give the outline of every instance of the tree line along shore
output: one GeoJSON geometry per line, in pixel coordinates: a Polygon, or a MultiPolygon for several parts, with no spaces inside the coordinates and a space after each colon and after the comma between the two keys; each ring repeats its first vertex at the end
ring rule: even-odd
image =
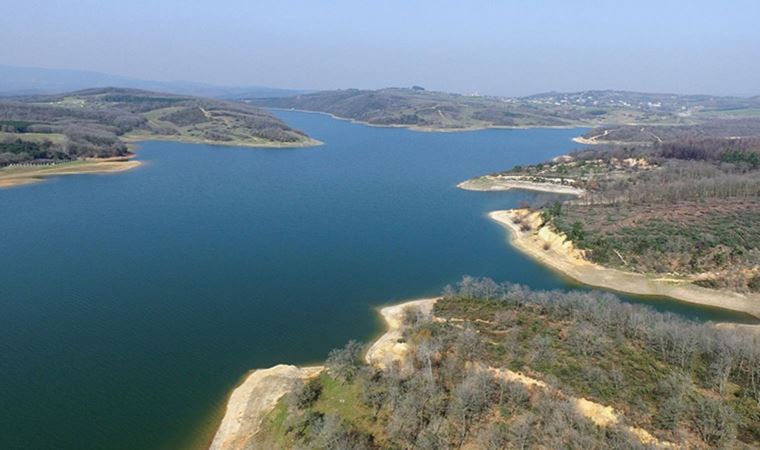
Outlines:
{"type": "Polygon", "coordinates": [[[511,230],[513,244],[533,257],[583,283],[632,293],[670,296],[681,300],[732,309],[758,316],[760,312],[760,120],[670,127],[653,141],[643,143],[642,136],[648,136],[646,128],[612,127],[588,132],[585,136],[609,136],[616,141],[589,146],[552,160],[479,177],[459,184],[462,189],[479,190],[525,189],[569,195],[553,200],[540,199],[517,210],[493,213],[492,217],[511,230]],[[633,139],[625,144],[619,139],[633,139]]]}
{"type": "Polygon", "coordinates": [[[621,303],[611,294],[596,292],[533,291],[522,286],[465,276],[456,286],[448,287],[440,298],[420,300],[381,309],[389,330],[369,348],[353,341],[330,352],[324,366],[300,369],[292,365],[254,371],[233,393],[211,449],[272,448],[340,448],[363,449],[410,448],[459,448],[463,449],[546,448],[755,448],[760,442],[760,333],[691,322],[670,314],[658,313],[644,306],[621,303]]]}
{"type": "Polygon", "coordinates": [[[27,184],[47,176],[77,173],[113,172],[136,167],[138,162],[116,160],[133,156],[129,143],[138,140],[164,140],[221,145],[264,147],[301,147],[320,144],[267,112],[247,104],[220,100],[143,91],[134,89],[102,88],[55,95],[11,97],[0,101],[0,186],[27,184]],[[19,176],[22,171],[29,172],[27,177],[19,176]]]}

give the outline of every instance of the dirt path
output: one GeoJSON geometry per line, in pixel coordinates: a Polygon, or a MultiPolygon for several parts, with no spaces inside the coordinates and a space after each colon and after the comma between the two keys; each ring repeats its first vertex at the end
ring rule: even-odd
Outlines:
{"type": "Polygon", "coordinates": [[[642,132],[646,132],[647,133],[653,137],[659,142],[657,143],[662,143],[663,141],[661,138],[651,131],[646,129],[642,127],[640,131],[642,132]]]}

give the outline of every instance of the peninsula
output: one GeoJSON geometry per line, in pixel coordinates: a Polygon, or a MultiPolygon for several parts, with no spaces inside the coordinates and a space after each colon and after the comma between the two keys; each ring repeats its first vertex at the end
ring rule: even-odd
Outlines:
{"type": "Polygon", "coordinates": [[[595,140],[598,144],[549,161],[472,179],[460,184],[460,188],[475,190],[503,190],[516,188],[570,194],[562,200],[534,205],[526,209],[492,212],[490,217],[508,228],[514,245],[543,263],[584,284],[642,295],[662,295],[685,301],[740,311],[760,317],[760,182],[760,119],[735,121],[721,121],[689,126],[653,128],[612,127],[587,133],[586,139],[595,140]],[[654,141],[645,141],[655,131],[660,133],[654,141]],[[603,143],[609,136],[616,144],[603,143]]]}
{"type": "Polygon", "coordinates": [[[332,448],[371,449],[400,448],[524,448],[533,446],[595,448],[673,448],[752,447],[759,442],[757,414],[759,394],[757,354],[759,334],[742,329],[697,324],[640,306],[623,304],[609,294],[594,292],[534,292],[522,286],[467,277],[439,298],[417,300],[380,309],[388,330],[367,349],[354,341],[330,352],[324,366],[303,368],[281,365],[252,372],[231,395],[225,415],[210,447],[214,450],[265,448],[332,448]],[[728,351],[732,358],[720,358],[728,351]]]}
{"type": "Polygon", "coordinates": [[[301,132],[291,128],[267,112],[246,104],[212,99],[151,92],[131,89],[105,88],[79,91],[66,94],[8,98],[0,101],[0,188],[27,184],[55,175],[117,172],[138,166],[139,162],[127,160],[132,154],[128,142],[140,140],[170,140],[183,142],[256,147],[300,147],[320,144],[301,132]]]}

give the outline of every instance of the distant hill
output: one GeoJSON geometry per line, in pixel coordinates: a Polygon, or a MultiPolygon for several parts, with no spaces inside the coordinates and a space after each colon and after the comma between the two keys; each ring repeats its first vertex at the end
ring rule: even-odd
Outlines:
{"type": "Polygon", "coordinates": [[[518,98],[475,96],[428,91],[418,87],[371,90],[350,89],[319,92],[280,98],[244,98],[244,100],[265,107],[288,108],[324,112],[340,117],[376,125],[403,126],[420,129],[435,129],[439,130],[493,127],[598,126],[609,124],[691,124],[707,119],[756,116],[760,110],[759,98],[723,97],[695,95],[651,94],[620,91],[587,91],[575,93],[548,93],[518,98]]]}
{"type": "Polygon", "coordinates": [[[12,163],[36,160],[66,161],[90,157],[125,156],[128,152],[125,139],[159,139],[229,145],[256,146],[301,146],[315,143],[301,132],[289,127],[271,114],[249,105],[221,100],[119,88],[101,88],[54,95],[18,97],[12,100],[0,100],[0,167],[12,163]]]}
{"type": "Polygon", "coordinates": [[[535,108],[517,108],[505,100],[493,97],[479,97],[428,91],[419,89],[387,88],[378,90],[365,90],[351,89],[319,92],[291,97],[256,99],[247,99],[257,105],[268,107],[289,108],[325,112],[341,117],[377,125],[394,125],[425,129],[457,129],[496,126],[531,126],[548,125],[555,126],[572,125],[573,121],[559,116],[551,117],[535,108]]]}
{"type": "Polygon", "coordinates": [[[296,95],[305,91],[281,89],[256,86],[218,86],[204,83],[181,81],[153,81],[89,71],[64,69],[53,69],[11,66],[0,64],[0,95],[9,96],[63,93],[90,88],[117,87],[138,89],[178,94],[222,98],[249,97],[274,97],[296,95]]]}

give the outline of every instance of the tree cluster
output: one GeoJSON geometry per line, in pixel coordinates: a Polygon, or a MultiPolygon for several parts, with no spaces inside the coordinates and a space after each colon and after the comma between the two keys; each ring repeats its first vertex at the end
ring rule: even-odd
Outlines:
{"type": "Polygon", "coordinates": [[[549,448],[629,449],[651,448],[630,432],[628,425],[644,427],[663,438],[698,448],[730,447],[750,444],[758,439],[760,403],[760,348],[757,336],[722,330],[620,301],[610,294],[591,292],[534,291],[518,285],[497,283],[489,279],[466,277],[458,284],[447,289],[436,307],[437,321],[418,311],[406,311],[402,341],[410,346],[411,371],[398,364],[382,372],[362,363],[356,342],[331,352],[323,379],[338,384],[329,391],[319,382],[310,381],[291,396],[285,421],[266,427],[258,442],[286,448],[374,449],[446,449],[469,448],[500,449],[549,448]],[[578,396],[614,403],[617,410],[629,410],[630,417],[610,427],[598,427],[580,414],[571,397],[576,391],[578,396]],[[548,388],[535,388],[503,378],[486,367],[515,367],[547,382],[548,388]],[[634,359],[610,370],[594,362],[622,356],[634,359]],[[336,409],[325,406],[337,402],[343,405],[336,409]],[[571,370],[562,368],[575,363],[581,365],[571,370]],[[641,371],[654,371],[642,379],[641,371]],[[634,347],[642,354],[631,354],[634,347]]]}

